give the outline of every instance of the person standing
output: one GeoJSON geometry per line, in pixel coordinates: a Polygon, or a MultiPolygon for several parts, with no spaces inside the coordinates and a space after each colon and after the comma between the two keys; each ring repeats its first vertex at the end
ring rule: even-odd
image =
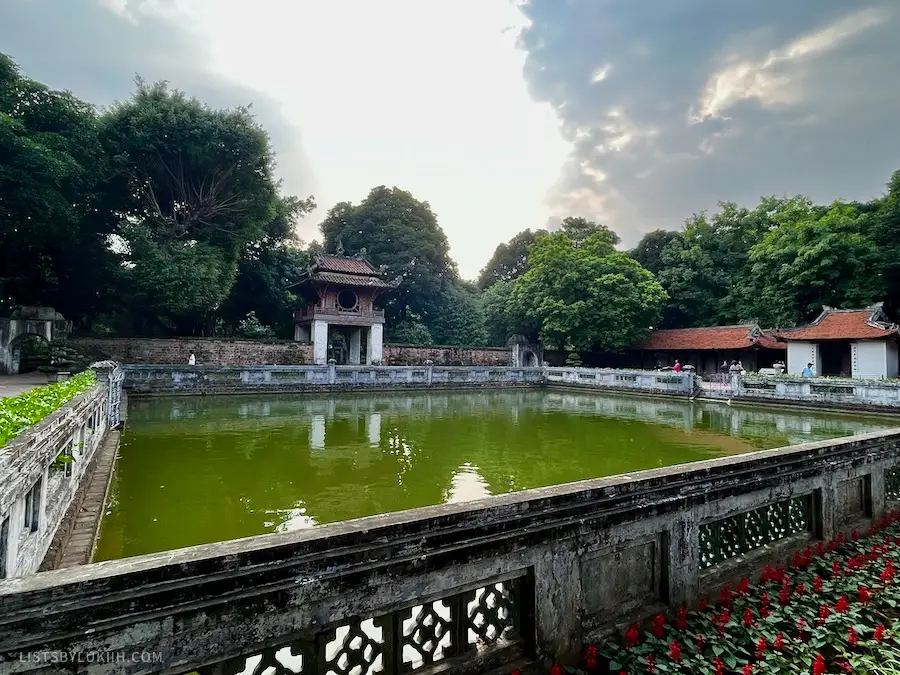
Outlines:
{"type": "Polygon", "coordinates": [[[188,365],[193,366],[196,364],[196,361],[194,353],[192,352],[189,357],[188,364],[188,365]]]}
{"type": "Polygon", "coordinates": [[[673,369],[675,373],[680,373],[682,369],[680,362],[676,359],[673,369]]]}
{"type": "Polygon", "coordinates": [[[802,370],[801,376],[806,377],[814,377],[813,367],[813,363],[808,363],[806,367],[802,370]]]}

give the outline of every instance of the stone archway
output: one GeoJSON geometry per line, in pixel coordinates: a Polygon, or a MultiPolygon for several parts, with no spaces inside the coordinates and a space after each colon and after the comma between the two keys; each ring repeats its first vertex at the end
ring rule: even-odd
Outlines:
{"type": "Polygon", "coordinates": [[[34,335],[51,342],[64,338],[71,331],[71,323],[65,320],[63,316],[52,308],[44,307],[22,307],[11,314],[10,318],[0,318],[0,374],[17,374],[19,370],[21,346],[27,335],[34,335]]]}
{"type": "Polygon", "coordinates": [[[533,367],[537,367],[540,365],[538,361],[537,357],[533,351],[529,350],[524,352],[523,361],[523,365],[530,368],[533,367]]]}

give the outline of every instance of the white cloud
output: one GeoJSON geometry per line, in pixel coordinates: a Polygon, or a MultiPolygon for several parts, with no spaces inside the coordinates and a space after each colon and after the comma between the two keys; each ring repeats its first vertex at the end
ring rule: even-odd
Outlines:
{"type": "Polygon", "coordinates": [[[302,130],[304,147],[316,176],[319,211],[303,222],[301,235],[308,239],[317,236],[316,224],[333,203],[345,200],[359,201],[377,184],[397,185],[430,202],[448,236],[463,276],[473,278],[497,245],[527,227],[542,227],[550,213],[544,199],[570,149],[559,135],[557,119],[550,106],[530,100],[522,74],[525,55],[516,49],[515,39],[524,18],[509,0],[460,0],[452,4],[435,0],[353,0],[301,1],[257,0],[250,12],[244,0],[174,0],[183,20],[207,46],[216,73],[277,99],[286,118],[302,130]]]}
{"type": "Polygon", "coordinates": [[[779,49],[771,51],[765,58],[755,60],[731,55],[728,65],[713,75],[707,82],[697,114],[692,117],[693,123],[712,118],[726,118],[725,113],[733,105],[743,100],[756,99],[765,107],[775,107],[789,105],[802,100],[803,92],[801,81],[802,73],[797,69],[804,61],[838,48],[847,40],[882,23],[887,18],[880,8],[868,8],[848,15],[825,27],[796,39],[779,49]]]}

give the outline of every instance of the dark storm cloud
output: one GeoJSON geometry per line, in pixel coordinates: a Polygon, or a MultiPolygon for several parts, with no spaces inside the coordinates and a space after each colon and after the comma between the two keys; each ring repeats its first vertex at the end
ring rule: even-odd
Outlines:
{"type": "Polygon", "coordinates": [[[891,0],[848,3],[844,0],[583,0],[529,0],[521,8],[531,23],[519,38],[526,55],[525,75],[534,98],[552,103],[574,150],[551,197],[561,212],[599,218],[618,231],[626,244],[634,244],[641,233],[659,227],[676,228],[686,216],[727,199],[751,205],[763,194],[802,193],[824,202],[836,198],[867,198],[880,193],[891,171],[900,167],[900,87],[896,87],[896,73],[900,71],[900,43],[894,38],[900,25],[900,6],[891,0]]]}
{"type": "MultiPolygon", "coordinates": [[[[119,4],[126,12],[113,11],[98,0],[0,0],[0,50],[16,60],[26,75],[57,89],[68,89],[81,98],[101,106],[126,99],[134,87],[134,78],[137,74],[147,81],[163,80],[214,107],[231,107],[250,104],[258,120],[270,134],[277,155],[279,175],[283,177],[286,191],[304,197],[314,191],[313,176],[301,146],[299,130],[283,117],[278,103],[262,93],[229,81],[212,72],[202,41],[177,22],[177,14],[167,19],[158,13],[141,11],[142,0],[128,0],[119,4]]],[[[165,1],[156,0],[157,7],[172,7],[165,1]]]]}

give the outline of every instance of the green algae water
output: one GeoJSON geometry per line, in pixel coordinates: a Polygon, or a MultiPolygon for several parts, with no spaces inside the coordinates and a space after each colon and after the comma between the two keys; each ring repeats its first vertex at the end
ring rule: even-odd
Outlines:
{"type": "Polygon", "coordinates": [[[520,390],[501,392],[367,394],[327,397],[219,397],[131,400],[122,446],[95,559],[108,560],[265,533],[287,531],[348,519],[417,507],[470,500],[503,493],[900,426],[891,418],[839,415],[775,408],[755,408],[602,394],[520,390]]]}

